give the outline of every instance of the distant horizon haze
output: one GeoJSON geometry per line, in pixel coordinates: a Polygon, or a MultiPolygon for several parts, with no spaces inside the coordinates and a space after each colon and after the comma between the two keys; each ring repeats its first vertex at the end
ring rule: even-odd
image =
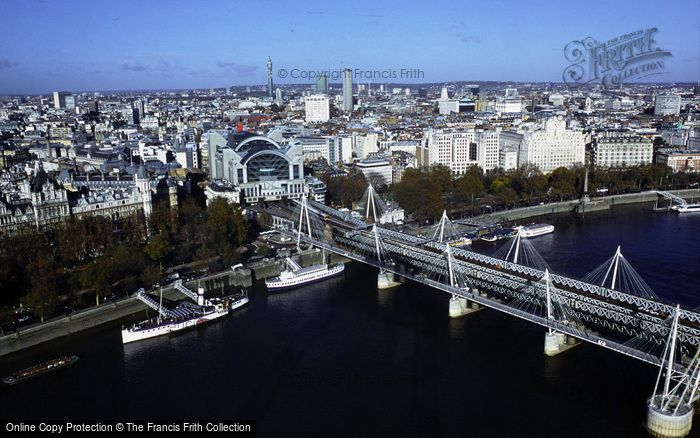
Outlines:
{"type": "MultiPolygon", "coordinates": [[[[218,90],[229,87],[242,88],[251,87],[251,93],[255,92],[266,95],[266,84],[242,84],[217,87],[166,88],[122,89],[88,89],[82,90],[58,89],[32,93],[0,93],[0,96],[51,96],[53,92],[65,92],[75,94],[87,94],[91,93],[110,94],[133,94],[176,92],[205,91],[212,89],[218,90]]],[[[480,85],[486,83],[499,84],[504,87],[512,86],[519,87],[526,84],[539,85],[548,84],[572,89],[579,88],[593,88],[601,84],[573,85],[568,86],[564,82],[506,81],[484,81],[457,80],[453,81],[421,83],[395,83],[389,82],[372,84],[372,90],[378,90],[380,85],[388,85],[390,92],[392,87],[409,87],[414,89],[431,86],[443,86],[462,83],[480,85]]],[[[692,87],[700,82],[636,82],[622,84],[623,88],[635,85],[660,86],[665,87],[680,86],[692,87]]],[[[309,83],[300,83],[288,84],[276,84],[275,88],[279,85],[282,89],[289,87],[301,87],[314,85],[309,83]]],[[[340,93],[342,84],[333,82],[328,82],[332,89],[340,93]]]]}

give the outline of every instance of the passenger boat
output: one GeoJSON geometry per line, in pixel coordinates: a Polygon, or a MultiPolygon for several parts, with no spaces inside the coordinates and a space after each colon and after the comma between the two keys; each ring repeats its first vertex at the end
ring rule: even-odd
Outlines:
{"type": "MultiPolygon", "coordinates": [[[[249,299],[245,293],[229,297],[208,299],[201,305],[188,302],[180,302],[175,309],[162,310],[162,303],[158,306],[159,317],[137,323],[130,327],[122,329],[122,340],[124,344],[177,332],[196,326],[201,325],[229,314],[232,311],[248,303],[249,299]]],[[[147,298],[139,296],[139,298],[147,304],[147,298]]]]}
{"type": "Polygon", "coordinates": [[[675,206],[671,208],[674,211],[678,213],[700,213],[700,204],[695,203],[697,204],[687,204],[675,206]]]}
{"type": "Polygon", "coordinates": [[[290,258],[286,259],[287,268],[281,272],[279,276],[267,279],[265,283],[269,291],[286,289],[316,282],[340,275],[344,272],[344,265],[341,263],[334,265],[324,264],[319,264],[303,268],[290,258]]]}
{"type": "Polygon", "coordinates": [[[14,385],[38,376],[49,372],[64,368],[73,364],[78,361],[78,356],[63,356],[40,364],[18,371],[3,379],[3,383],[10,385],[14,385]]]}
{"type": "Polygon", "coordinates": [[[547,224],[532,224],[524,226],[518,227],[513,228],[521,234],[521,237],[527,237],[525,238],[535,237],[547,234],[554,232],[555,228],[553,225],[547,224]]]}

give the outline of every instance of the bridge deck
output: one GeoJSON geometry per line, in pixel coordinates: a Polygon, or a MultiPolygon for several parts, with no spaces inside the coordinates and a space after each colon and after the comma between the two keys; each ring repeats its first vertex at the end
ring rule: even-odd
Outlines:
{"type": "MultiPolygon", "coordinates": [[[[634,348],[621,340],[568,321],[558,321],[514,307],[508,300],[529,300],[542,305],[543,288],[535,285],[545,274],[541,270],[497,259],[459,248],[451,248],[456,268],[469,277],[473,285],[486,290],[495,291],[503,298],[472,293],[473,288],[462,289],[431,279],[419,272],[429,271],[446,273],[447,261],[444,254],[446,245],[431,240],[384,228],[377,228],[383,246],[392,259],[400,260],[400,265],[388,264],[367,256],[376,252],[372,226],[357,218],[313,201],[308,201],[309,210],[315,217],[314,236],[301,235],[303,241],[343,256],[393,273],[454,295],[460,296],[484,306],[515,316],[655,365],[661,363],[661,358],[654,354],[634,348]],[[530,287],[530,294],[523,294],[530,287]]],[[[581,321],[635,338],[664,342],[670,330],[669,321],[676,308],[660,301],[628,294],[560,275],[551,274],[552,286],[556,288],[556,300],[569,307],[581,321]]],[[[680,309],[678,340],[687,346],[687,354],[700,343],[700,314],[692,310],[680,309]]],[[[285,219],[295,223],[299,213],[289,209],[285,219]]],[[[281,230],[296,237],[297,230],[281,230]]]]}

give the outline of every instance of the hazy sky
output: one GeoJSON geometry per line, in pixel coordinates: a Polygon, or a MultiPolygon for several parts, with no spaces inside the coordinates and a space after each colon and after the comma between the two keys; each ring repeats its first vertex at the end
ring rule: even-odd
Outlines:
{"type": "Polygon", "coordinates": [[[700,77],[700,4],[699,0],[546,2],[542,1],[446,1],[414,2],[345,1],[337,5],[316,0],[262,1],[50,0],[0,0],[1,31],[0,44],[0,93],[37,93],[63,89],[68,91],[161,88],[203,88],[266,83],[266,62],[269,55],[274,63],[274,83],[299,83],[312,81],[278,77],[278,71],[340,69],[387,70],[422,69],[423,77],[413,81],[396,79],[392,82],[436,82],[458,80],[560,81],[567,63],[562,50],[568,42],[588,37],[603,41],[641,29],[657,27],[656,44],[674,55],[664,60],[667,74],[654,77],[659,81],[698,81],[700,77]]]}

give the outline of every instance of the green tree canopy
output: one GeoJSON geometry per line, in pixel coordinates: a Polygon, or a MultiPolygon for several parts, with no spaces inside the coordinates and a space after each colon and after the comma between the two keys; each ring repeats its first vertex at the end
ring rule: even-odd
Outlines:
{"type": "Polygon", "coordinates": [[[559,197],[567,197],[576,195],[576,186],[577,176],[575,170],[564,167],[560,167],[553,170],[549,175],[549,184],[551,188],[551,195],[559,197]]]}
{"type": "Polygon", "coordinates": [[[455,180],[455,194],[463,200],[471,199],[473,197],[482,195],[485,190],[483,179],[483,171],[477,166],[471,166],[464,174],[455,180]]]}
{"type": "Polygon", "coordinates": [[[222,257],[225,264],[229,264],[238,259],[238,248],[244,243],[247,229],[247,224],[238,205],[229,203],[225,198],[217,197],[210,202],[207,213],[207,224],[209,245],[215,249],[216,253],[222,257]]]}
{"type": "Polygon", "coordinates": [[[396,200],[405,211],[419,218],[435,218],[439,217],[444,209],[443,194],[443,189],[451,188],[451,183],[445,183],[444,167],[439,167],[434,173],[432,168],[428,170],[414,169],[410,168],[405,170],[399,183],[394,185],[393,192],[396,200]]]}
{"type": "Polygon", "coordinates": [[[44,318],[52,314],[58,302],[58,288],[60,287],[54,265],[50,255],[46,254],[38,258],[31,263],[30,268],[34,274],[31,278],[31,288],[24,299],[24,304],[43,322],[44,318]]]}

